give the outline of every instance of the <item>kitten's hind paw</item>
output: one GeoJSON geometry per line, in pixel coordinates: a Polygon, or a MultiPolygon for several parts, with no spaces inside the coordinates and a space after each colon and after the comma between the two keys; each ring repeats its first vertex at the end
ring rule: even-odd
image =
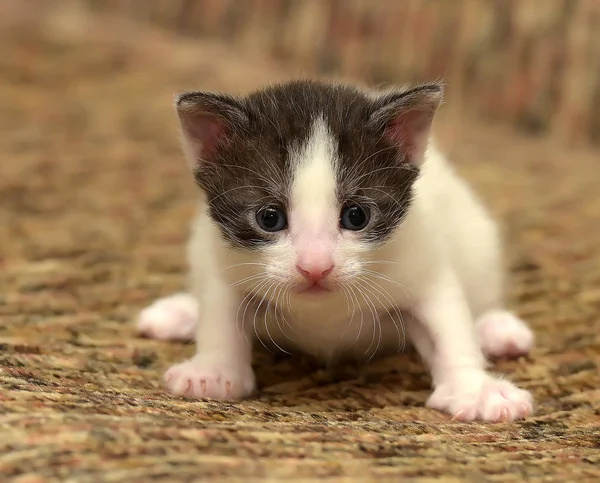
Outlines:
{"type": "Polygon", "coordinates": [[[479,317],[476,323],[476,329],[481,349],[487,356],[496,358],[503,357],[517,357],[528,354],[534,346],[534,334],[530,328],[520,319],[508,311],[499,311],[488,312],[479,317]]]}
{"type": "Polygon", "coordinates": [[[180,293],[171,296],[159,299],[152,304],[141,311],[138,317],[137,325],[138,331],[141,335],[155,339],[188,341],[193,340],[198,320],[198,304],[195,298],[188,294],[180,293]]]}
{"type": "Polygon", "coordinates": [[[225,400],[232,400],[241,399],[250,395],[255,390],[255,378],[252,368],[248,365],[238,365],[215,360],[204,360],[200,358],[194,358],[171,367],[166,373],[164,378],[168,390],[173,394],[193,398],[203,398],[225,400]]]}

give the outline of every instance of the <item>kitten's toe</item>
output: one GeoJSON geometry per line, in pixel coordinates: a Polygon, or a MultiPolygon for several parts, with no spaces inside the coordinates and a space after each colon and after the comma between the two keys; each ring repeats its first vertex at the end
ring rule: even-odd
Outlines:
{"type": "Polygon", "coordinates": [[[193,398],[201,398],[225,400],[232,400],[241,399],[252,394],[255,388],[255,378],[252,369],[249,365],[233,364],[215,360],[205,360],[197,357],[173,366],[165,374],[165,381],[167,389],[173,394],[193,398]]]}
{"type": "Polygon", "coordinates": [[[468,380],[457,380],[439,385],[428,400],[427,405],[432,408],[449,413],[454,420],[470,421],[477,420],[488,422],[507,422],[528,417],[533,412],[533,405],[532,398],[530,393],[517,387],[508,381],[497,379],[487,375],[483,380],[475,384],[468,380]]]}
{"type": "Polygon", "coordinates": [[[166,340],[177,340],[188,341],[193,339],[198,319],[198,305],[196,299],[188,294],[182,293],[159,299],[152,304],[141,311],[138,317],[137,327],[140,334],[150,338],[166,340]]]}
{"type": "Polygon", "coordinates": [[[529,353],[533,349],[535,336],[531,329],[519,318],[507,311],[491,311],[482,315],[476,322],[476,328],[480,346],[485,354],[490,357],[518,357],[529,353]]]}

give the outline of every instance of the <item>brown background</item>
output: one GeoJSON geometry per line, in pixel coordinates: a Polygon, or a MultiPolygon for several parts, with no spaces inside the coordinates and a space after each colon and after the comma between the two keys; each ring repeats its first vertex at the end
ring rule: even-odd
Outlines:
{"type": "Polygon", "coordinates": [[[254,0],[246,1],[222,0],[154,1],[88,0],[85,4],[96,11],[102,11],[161,26],[167,30],[195,38],[208,36],[221,39],[245,54],[271,55],[308,71],[365,79],[371,83],[388,82],[411,82],[442,77],[448,81],[454,101],[483,116],[503,120],[532,133],[550,133],[570,143],[600,143],[600,3],[596,0],[481,0],[254,0]]]}

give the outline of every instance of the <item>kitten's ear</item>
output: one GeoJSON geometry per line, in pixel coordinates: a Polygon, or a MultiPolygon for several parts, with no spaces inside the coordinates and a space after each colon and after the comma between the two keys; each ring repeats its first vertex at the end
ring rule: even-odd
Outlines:
{"type": "Polygon", "coordinates": [[[184,151],[192,167],[196,167],[200,164],[211,161],[221,144],[226,141],[236,129],[243,129],[248,119],[239,101],[232,97],[224,95],[201,92],[190,92],[179,95],[176,99],[176,107],[183,134],[184,151]]]}
{"type": "Polygon", "coordinates": [[[432,83],[423,85],[404,91],[392,91],[376,99],[376,109],[370,118],[370,124],[379,131],[383,131],[384,135],[388,140],[397,145],[408,158],[409,163],[419,166],[423,160],[433,119],[443,97],[443,86],[439,83],[432,83]]]}

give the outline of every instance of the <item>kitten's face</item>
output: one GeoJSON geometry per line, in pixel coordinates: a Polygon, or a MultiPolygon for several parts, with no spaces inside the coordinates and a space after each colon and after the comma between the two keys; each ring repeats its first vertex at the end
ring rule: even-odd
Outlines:
{"type": "Polygon", "coordinates": [[[264,283],[275,282],[305,295],[338,291],[367,269],[370,253],[387,240],[402,221],[411,202],[412,186],[418,174],[432,117],[442,94],[439,85],[423,86],[410,91],[389,93],[376,96],[352,88],[311,82],[295,82],[260,91],[242,99],[199,93],[183,94],[178,105],[184,131],[188,156],[194,165],[196,180],[205,193],[210,216],[220,228],[224,239],[233,247],[246,253],[254,273],[266,275],[264,283]]]}

